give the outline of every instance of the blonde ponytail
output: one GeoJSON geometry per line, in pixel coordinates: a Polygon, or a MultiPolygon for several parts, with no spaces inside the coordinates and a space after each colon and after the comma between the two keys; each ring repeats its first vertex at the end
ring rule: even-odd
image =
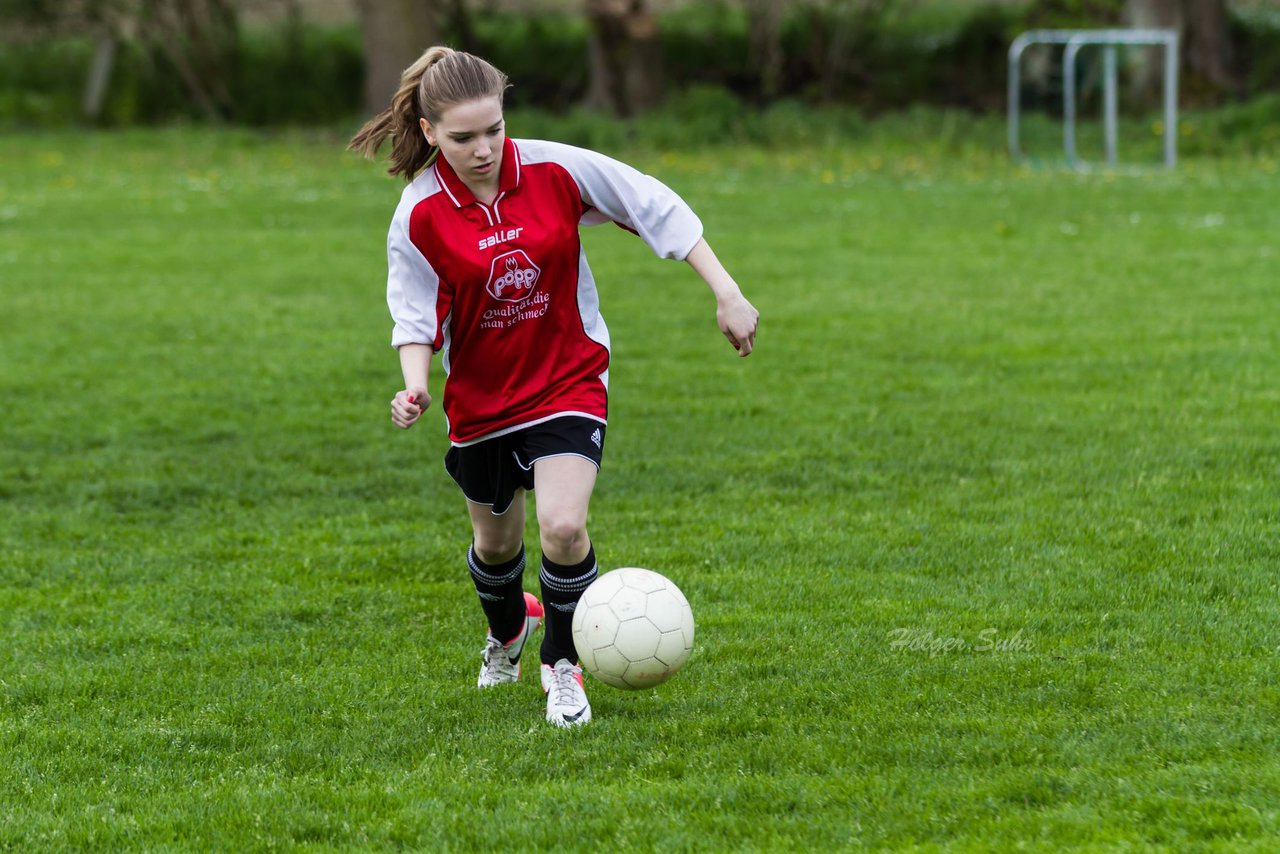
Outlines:
{"type": "Polygon", "coordinates": [[[389,136],[393,139],[388,174],[402,176],[407,182],[434,160],[438,150],[427,143],[419,127],[419,119],[424,117],[434,124],[438,122],[442,113],[450,106],[488,97],[502,98],[508,84],[507,77],[482,58],[443,46],[433,46],[402,72],[400,87],[392,98],[390,107],[367,122],[346,146],[370,159],[375,159],[382,144],[389,136]]]}

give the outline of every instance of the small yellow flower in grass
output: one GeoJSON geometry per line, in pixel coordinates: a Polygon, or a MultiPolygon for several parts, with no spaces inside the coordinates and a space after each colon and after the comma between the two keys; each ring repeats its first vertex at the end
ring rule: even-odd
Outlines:
{"type": "Polygon", "coordinates": [[[55,151],[48,151],[40,154],[39,159],[40,166],[51,167],[59,167],[65,164],[65,157],[61,152],[55,151]]]}
{"type": "Polygon", "coordinates": [[[1152,130],[1153,134],[1159,136],[1164,134],[1164,122],[1157,120],[1152,123],[1152,130]]]}
{"type": "Polygon", "coordinates": [[[828,169],[821,172],[821,183],[829,185],[835,183],[835,175],[833,170],[828,169]]]}

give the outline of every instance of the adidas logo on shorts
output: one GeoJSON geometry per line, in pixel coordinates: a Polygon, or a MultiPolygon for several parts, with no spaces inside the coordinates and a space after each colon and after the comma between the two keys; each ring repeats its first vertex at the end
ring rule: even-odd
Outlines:
{"type": "Polygon", "coordinates": [[[590,441],[598,448],[602,448],[602,438],[600,429],[596,428],[590,437],[590,441]]]}

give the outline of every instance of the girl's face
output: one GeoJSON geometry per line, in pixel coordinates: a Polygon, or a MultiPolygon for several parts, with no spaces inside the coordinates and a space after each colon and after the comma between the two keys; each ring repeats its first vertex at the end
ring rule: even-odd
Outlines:
{"type": "Polygon", "coordinates": [[[472,189],[497,189],[505,134],[501,99],[493,96],[450,106],[443,111],[438,122],[433,124],[424,118],[420,119],[421,129],[429,144],[438,146],[440,153],[465,184],[472,189]]]}

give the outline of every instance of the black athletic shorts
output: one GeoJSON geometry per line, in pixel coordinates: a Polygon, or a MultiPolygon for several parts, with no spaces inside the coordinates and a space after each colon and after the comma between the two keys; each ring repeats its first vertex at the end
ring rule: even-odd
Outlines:
{"type": "Polygon", "coordinates": [[[534,486],[533,466],[537,460],[552,456],[573,455],[587,458],[599,468],[602,458],[606,425],[600,422],[583,416],[561,416],[507,434],[462,447],[450,446],[444,460],[446,469],[470,501],[491,506],[494,515],[501,515],[508,510],[518,488],[532,490],[534,486]]]}

